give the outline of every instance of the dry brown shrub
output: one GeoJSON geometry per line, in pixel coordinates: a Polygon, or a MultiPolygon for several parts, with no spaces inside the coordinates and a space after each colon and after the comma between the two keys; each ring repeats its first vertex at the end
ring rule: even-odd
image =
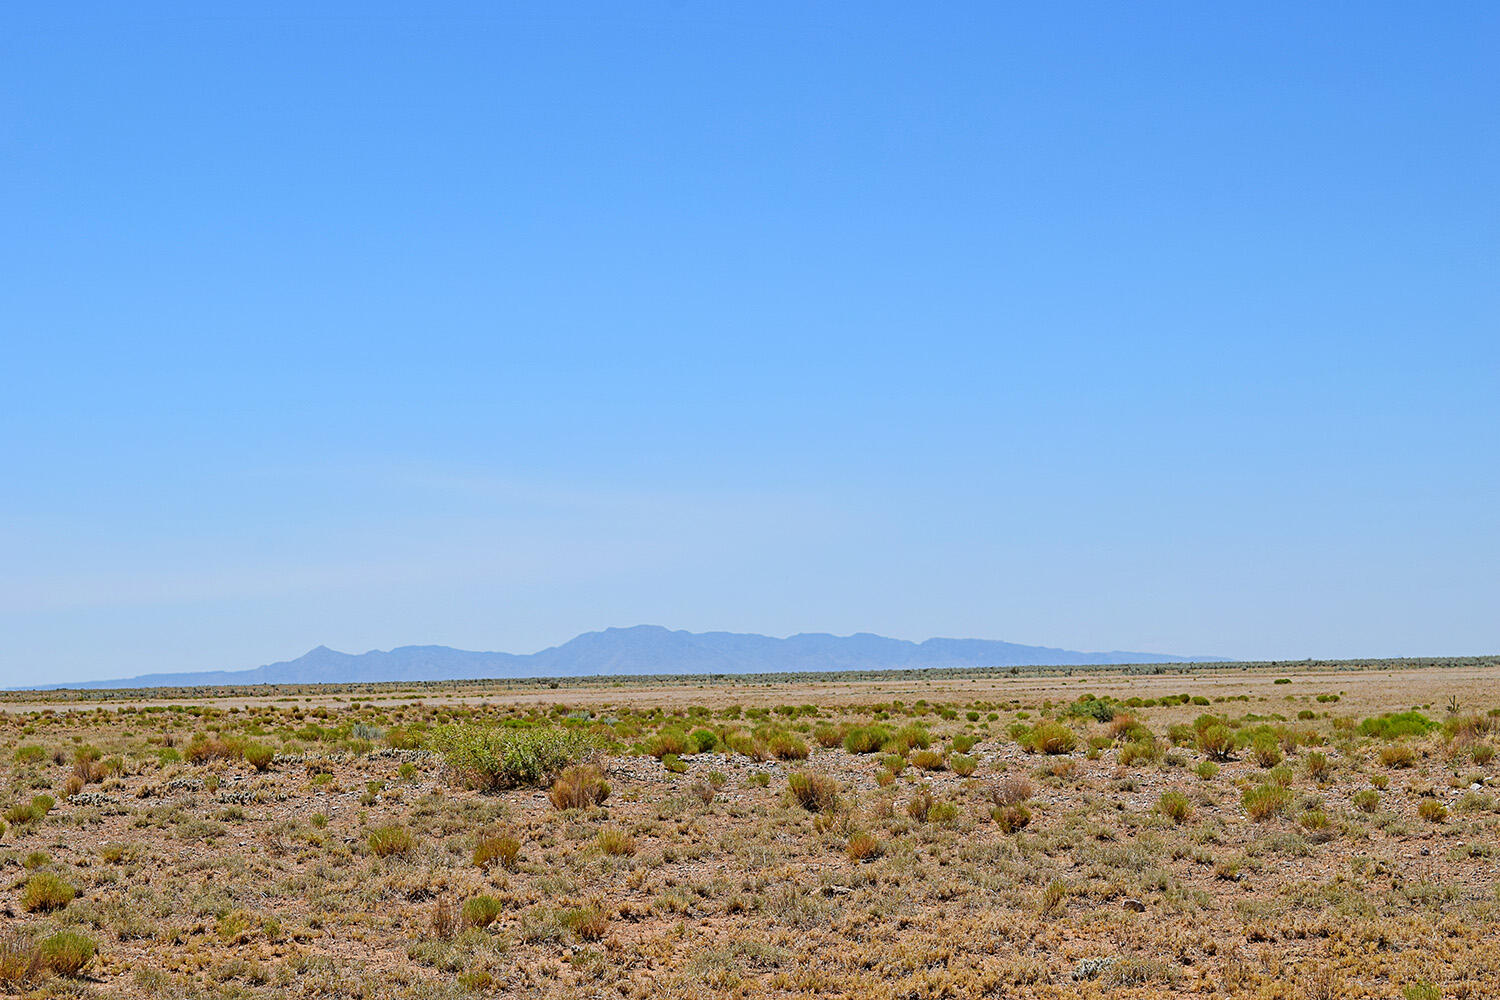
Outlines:
{"type": "Polygon", "coordinates": [[[580,808],[590,808],[604,802],[610,794],[610,787],[599,768],[593,765],[569,765],[560,773],[547,796],[555,809],[562,810],[580,808]]]}

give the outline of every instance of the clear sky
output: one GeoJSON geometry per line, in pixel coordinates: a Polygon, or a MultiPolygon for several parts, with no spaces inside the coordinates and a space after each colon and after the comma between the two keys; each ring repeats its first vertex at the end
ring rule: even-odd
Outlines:
{"type": "Polygon", "coordinates": [[[324,644],[353,652],[418,642],[528,652],[604,625],[989,637],[1078,648],[1285,658],[1500,652],[1500,5],[1490,3],[1046,4],[349,4],[301,1],[244,5],[7,4],[0,28],[0,684],[254,666],[324,644]]]}

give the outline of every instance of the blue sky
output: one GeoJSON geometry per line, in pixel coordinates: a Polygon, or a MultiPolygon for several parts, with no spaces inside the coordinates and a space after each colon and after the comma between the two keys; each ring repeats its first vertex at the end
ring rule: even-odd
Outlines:
{"type": "Polygon", "coordinates": [[[1488,4],[972,4],[296,4],[211,9],[200,5],[10,5],[0,17],[0,321],[5,328],[0,380],[0,684],[254,666],[324,644],[353,651],[422,642],[527,652],[603,625],[980,636],[1051,645],[1277,658],[1500,652],[1500,129],[1500,9],[1488,4]]]}

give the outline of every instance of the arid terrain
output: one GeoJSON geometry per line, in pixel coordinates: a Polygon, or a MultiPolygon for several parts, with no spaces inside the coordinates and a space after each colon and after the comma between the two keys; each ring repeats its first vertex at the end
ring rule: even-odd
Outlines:
{"type": "Polygon", "coordinates": [[[1500,839],[1500,661],[1405,663],[1035,674],[976,671],[756,678],[181,691],[8,693],[0,705],[0,760],[5,770],[0,988],[47,997],[1029,997],[1486,998],[1500,995],[1500,900],[1494,875],[1500,839]]]}

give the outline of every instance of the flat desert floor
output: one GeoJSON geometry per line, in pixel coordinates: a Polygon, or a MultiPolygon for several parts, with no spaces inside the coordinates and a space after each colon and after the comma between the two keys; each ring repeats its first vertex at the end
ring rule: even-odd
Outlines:
{"type": "Polygon", "coordinates": [[[1494,876],[1500,839],[1500,664],[1438,667],[1387,666],[1016,676],[956,672],[855,678],[465,685],[97,695],[13,693],[0,706],[0,760],[5,774],[0,989],[48,997],[1035,997],[1480,998],[1500,996],[1500,901],[1494,876]]]}

